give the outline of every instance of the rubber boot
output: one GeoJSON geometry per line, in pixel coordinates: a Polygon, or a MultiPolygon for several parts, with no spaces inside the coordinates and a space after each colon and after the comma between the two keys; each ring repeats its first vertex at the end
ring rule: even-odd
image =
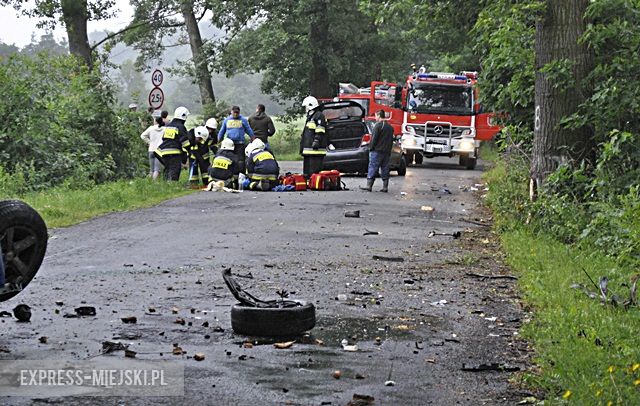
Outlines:
{"type": "Polygon", "coordinates": [[[361,191],[362,190],[371,192],[374,182],[375,179],[367,179],[367,186],[365,187],[360,186],[361,191]]]}
{"type": "Polygon", "coordinates": [[[384,179],[383,182],[383,188],[379,191],[387,193],[388,191],[389,179],[384,179]]]}

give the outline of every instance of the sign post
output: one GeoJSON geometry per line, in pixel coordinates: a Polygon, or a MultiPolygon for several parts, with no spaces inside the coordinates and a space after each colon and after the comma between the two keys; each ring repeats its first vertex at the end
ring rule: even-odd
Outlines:
{"type": "Polygon", "coordinates": [[[160,69],[156,69],[152,72],[151,79],[152,84],[154,87],[150,92],[148,98],[149,105],[152,109],[157,110],[163,106],[164,102],[164,93],[160,87],[163,82],[164,77],[163,73],[160,69]]]}

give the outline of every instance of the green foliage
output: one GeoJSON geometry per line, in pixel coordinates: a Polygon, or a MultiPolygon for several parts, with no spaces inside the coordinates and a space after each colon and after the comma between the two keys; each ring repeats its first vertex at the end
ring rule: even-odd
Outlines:
{"type": "Polygon", "coordinates": [[[274,123],[276,128],[276,134],[269,139],[269,144],[276,156],[278,160],[300,160],[301,158],[299,151],[301,136],[304,124],[304,118],[297,118],[296,120],[284,122],[280,119],[274,119],[274,123]]]}
{"type": "Polygon", "coordinates": [[[143,127],[138,114],[126,112],[116,113],[112,107],[112,92],[109,84],[101,79],[101,74],[97,71],[89,72],[85,67],[78,67],[76,60],[68,56],[52,56],[40,54],[33,58],[22,55],[14,55],[0,65],[0,113],[5,119],[0,126],[0,163],[5,174],[20,177],[24,182],[12,181],[1,187],[13,189],[25,187],[31,190],[39,190],[64,183],[70,186],[82,187],[120,177],[132,176],[138,173],[138,168],[145,160],[144,146],[137,138],[143,127]]]}

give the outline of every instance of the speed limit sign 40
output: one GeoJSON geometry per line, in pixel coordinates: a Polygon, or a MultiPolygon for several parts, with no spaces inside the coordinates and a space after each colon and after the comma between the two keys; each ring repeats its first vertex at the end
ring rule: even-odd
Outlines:
{"type": "Polygon", "coordinates": [[[156,88],[152,89],[148,96],[149,106],[153,108],[154,109],[158,109],[163,106],[164,100],[164,94],[162,90],[158,87],[154,87],[156,88]]]}
{"type": "Polygon", "coordinates": [[[161,70],[157,69],[155,69],[152,73],[152,83],[154,87],[159,87],[163,82],[163,74],[161,70]]]}

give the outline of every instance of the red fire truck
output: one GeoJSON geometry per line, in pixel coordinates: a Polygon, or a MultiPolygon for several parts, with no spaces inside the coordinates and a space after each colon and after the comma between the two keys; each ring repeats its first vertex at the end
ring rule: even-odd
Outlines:
{"type": "Polygon", "coordinates": [[[460,164],[469,169],[475,169],[480,141],[491,140],[502,128],[493,122],[494,114],[483,111],[478,99],[477,72],[463,72],[459,74],[431,72],[417,72],[409,76],[401,88],[397,83],[372,82],[370,88],[358,89],[358,93],[349,91],[349,87],[341,86],[340,99],[368,97],[368,115],[372,116],[377,109],[388,112],[389,120],[397,134],[402,136],[402,146],[407,164],[421,164],[424,158],[432,158],[438,156],[458,156],[460,164]]]}

